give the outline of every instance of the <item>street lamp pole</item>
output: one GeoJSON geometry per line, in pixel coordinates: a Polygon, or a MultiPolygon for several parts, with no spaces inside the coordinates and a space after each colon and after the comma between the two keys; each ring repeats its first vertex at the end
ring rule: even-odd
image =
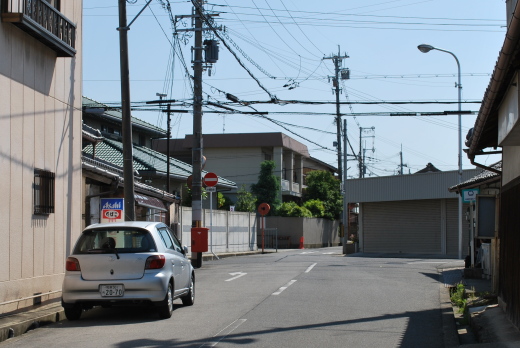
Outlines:
{"type": "MultiPolygon", "coordinates": [[[[453,56],[457,64],[458,72],[458,82],[457,86],[458,90],[458,172],[459,184],[462,183],[462,138],[461,115],[461,92],[462,88],[461,81],[461,70],[459,61],[456,55],[452,52],[425,44],[422,44],[417,47],[421,52],[426,53],[432,50],[436,50],[447,53],[453,56]]],[[[459,245],[458,252],[458,258],[462,260],[462,195],[463,194],[459,193],[458,202],[458,241],[459,245]]]]}

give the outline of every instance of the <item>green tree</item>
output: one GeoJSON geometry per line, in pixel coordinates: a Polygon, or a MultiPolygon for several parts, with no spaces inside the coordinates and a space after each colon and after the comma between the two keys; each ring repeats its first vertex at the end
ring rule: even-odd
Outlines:
{"type": "MultiPolygon", "coordinates": [[[[181,204],[182,206],[191,207],[192,205],[192,191],[186,184],[185,186],[185,193],[187,193],[183,195],[181,204]]],[[[201,188],[201,193],[202,199],[206,199],[208,196],[208,194],[204,187],[201,188]]]]}
{"type": "Polygon", "coordinates": [[[324,216],[325,212],[325,207],[324,203],[320,200],[316,199],[312,199],[307,201],[302,205],[312,213],[313,217],[317,217],[320,218],[324,216]]]}
{"type": "Polygon", "coordinates": [[[220,192],[217,192],[217,209],[222,210],[227,210],[229,211],[231,205],[233,205],[231,199],[220,192]]]}
{"type": "Polygon", "coordinates": [[[247,190],[245,185],[242,185],[240,189],[237,192],[237,201],[235,205],[235,209],[236,211],[245,212],[254,212],[256,208],[256,198],[252,193],[247,190]]]}
{"type": "Polygon", "coordinates": [[[317,199],[323,202],[325,210],[323,217],[333,220],[340,217],[343,207],[343,202],[340,187],[340,183],[330,172],[324,171],[313,171],[308,173],[306,178],[307,188],[305,192],[305,201],[317,199]]]}
{"type": "Polygon", "coordinates": [[[311,211],[304,207],[298,206],[298,204],[294,202],[290,201],[292,202],[285,202],[281,204],[277,210],[277,214],[278,216],[287,217],[306,217],[310,218],[313,217],[311,211]]]}
{"type": "Polygon", "coordinates": [[[257,197],[256,205],[263,203],[268,203],[271,207],[270,216],[273,212],[277,208],[280,203],[278,195],[280,191],[281,187],[280,182],[280,178],[274,174],[274,170],[276,167],[274,161],[265,161],[261,163],[260,172],[257,183],[251,185],[251,192],[257,197]]]}

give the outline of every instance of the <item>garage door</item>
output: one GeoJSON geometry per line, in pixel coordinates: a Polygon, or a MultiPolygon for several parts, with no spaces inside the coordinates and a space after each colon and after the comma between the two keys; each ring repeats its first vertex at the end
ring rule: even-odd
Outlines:
{"type": "Polygon", "coordinates": [[[408,201],[365,203],[362,206],[364,252],[442,254],[442,248],[441,240],[442,232],[441,200],[424,200],[420,201],[408,201]]]}

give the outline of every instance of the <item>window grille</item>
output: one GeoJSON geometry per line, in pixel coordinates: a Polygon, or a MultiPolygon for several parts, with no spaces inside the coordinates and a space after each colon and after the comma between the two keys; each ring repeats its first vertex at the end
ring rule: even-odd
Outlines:
{"type": "Polygon", "coordinates": [[[34,169],[34,215],[46,215],[54,213],[54,207],[55,197],[54,193],[55,183],[55,174],[51,172],[45,170],[39,169],[34,169]]]}

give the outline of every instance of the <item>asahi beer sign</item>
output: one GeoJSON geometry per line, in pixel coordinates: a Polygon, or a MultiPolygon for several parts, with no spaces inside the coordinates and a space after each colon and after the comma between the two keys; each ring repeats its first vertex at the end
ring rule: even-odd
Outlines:
{"type": "Polygon", "coordinates": [[[124,198],[111,198],[109,199],[101,199],[101,223],[114,222],[124,222],[124,198]]]}

